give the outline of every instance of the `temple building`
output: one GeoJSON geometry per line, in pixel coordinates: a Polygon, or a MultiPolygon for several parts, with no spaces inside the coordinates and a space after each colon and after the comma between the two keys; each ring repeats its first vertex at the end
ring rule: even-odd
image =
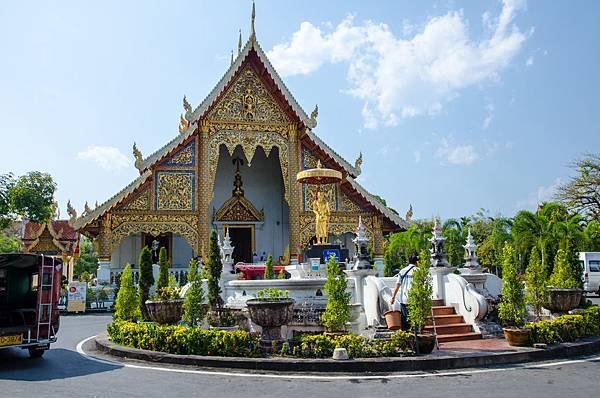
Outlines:
{"type": "Polygon", "coordinates": [[[215,228],[222,237],[228,227],[236,262],[250,262],[270,252],[275,260],[296,262],[315,235],[315,219],[312,210],[316,188],[296,183],[296,175],[301,170],[315,167],[319,161],[325,167],[341,171],[342,182],[324,187],[324,192],[331,210],[329,222],[329,241],[349,249],[352,257],[355,232],[360,215],[370,240],[375,260],[382,266],[384,234],[406,229],[406,221],[385,206],[355,180],[361,174],[362,155],[351,165],[320,139],[316,132],[318,108],[308,116],[289,91],[267,58],[256,37],[253,11],[250,36],[244,46],[240,38],[236,57],[232,59],[230,67],[207,97],[194,109],[184,96],[183,105],[185,112],[180,118],[179,131],[170,142],[145,158],[134,144],[135,165],[140,175],[121,191],[94,209],[88,209],[80,217],[71,209],[71,222],[74,228],[94,241],[103,270],[121,269],[126,263],[137,264],[139,253],[143,246],[167,248],[172,267],[186,267],[190,257],[208,254],[209,232],[215,228]]]}

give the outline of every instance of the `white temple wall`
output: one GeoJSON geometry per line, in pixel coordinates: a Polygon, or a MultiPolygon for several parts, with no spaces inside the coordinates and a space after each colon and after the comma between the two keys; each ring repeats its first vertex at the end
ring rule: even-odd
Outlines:
{"type": "Polygon", "coordinates": [[[141,234],[136,234],[125,237],[121,242],[118,248],[112,253],[111,260],[111,268],[123,268],[128,263],[138,268],[139,255],[141,251],[141,234]]]}
{"type": "Polygon", "coordinates": [[[192,247],[188,243],[182,236],[178,235],[173,235],[172,240],[172,268],[187,268],[190,260],[194,255],[192,247]]]}
{"type": "MultiPolygon", "coordinates": [[[[239,157],[244,160],[244,165],[239,168],[242,176],[244,195],[258,210],[264,210],[264,223],[255,225],[255,240],[256,244],[255,251],[260,256],[262,252],[273,254],[274,260],[283,255],[289,241],[288,218],[288,207],[284,200],[284,191],[282,175],[277,148],[273,148],[268,159],[262,147],[257,148],[255,155],[249,168],[247,162],[240,145],[235,150],[232,158],[223,144],[220,148],[219,160],[215,179],[213,200],[210,204],[209,213],[212,221],[213,209],[218,210],[232,195],[235,167],[232,161],[235,157],[239,157]]],[[[213,223],[210,228],[216,228],[213,223]]]]}

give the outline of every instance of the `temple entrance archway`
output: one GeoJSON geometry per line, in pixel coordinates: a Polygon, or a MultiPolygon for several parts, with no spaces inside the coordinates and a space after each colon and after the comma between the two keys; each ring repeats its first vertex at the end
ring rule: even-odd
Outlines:
{"type": "Polygon", "coordinates": [[[234,261],[252,262],[254,252],[259,255],[271,253],[276,262],[284,253],[289,241],[288,214],[288,207],[284,194],[285,190],[279,157],[279,148],[273,147],[267,152],[261,147],[256,148],[250,166],[241,146],[237,146],[231,153],[225,145],[220,145],[219,156],[214,185],[213,199],[210,204],[212,226],[224,237],[226,225],[230,227],[230,236],[234,250],[234,261]]]}

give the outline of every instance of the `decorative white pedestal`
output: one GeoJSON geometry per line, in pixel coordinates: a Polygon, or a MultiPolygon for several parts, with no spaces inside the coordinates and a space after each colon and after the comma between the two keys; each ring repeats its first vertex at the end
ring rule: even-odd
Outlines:
{"type": "Polygon", "coordinates": [[[377,275],[378,271],[375,269],[353,269],[349,270],[344,270],[348,277],[354,279],[356,296],[356,303],[361,303],[364,307],[364,279],[368,276],[372,276],[377,275]]]}
{"type": "Polygon", "coordinates": [[[97,280],[99,284],[104,283],[110,283],[110,274],[111,262],[109,261],[99,261],[98,263],[99,265],[97,269],[97,275],[96,273],[97,280]]]}
{"type": "Polygon", "coordinates": [[[435,299],[444,299],[445,295],[444,288],[445,285],[444,280],[444,276],[449,274],[453,272],[453,268],[447,267],[430,267],[430,273],[434,280],[434,282],[437,287],[435,294],[435,299]]]}
{"type": "Polygon", "coordinates": [[[384,276],[384,268],[385,266],[383,257],[373,257],[374,267],[378,272],[377,276],[382,277],[384,276]]]}

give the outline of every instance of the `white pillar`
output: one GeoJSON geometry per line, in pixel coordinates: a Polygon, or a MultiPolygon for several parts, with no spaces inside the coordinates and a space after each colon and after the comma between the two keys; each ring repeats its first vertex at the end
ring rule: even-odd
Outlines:
{"type": "Polygon", "coordinates": [[[384,262],[384,258],[379,256],[380,257],[374,257],[373,261],[374,263],[374,267],[378,272],[377,276],[382,277],[384,276],[384,269],[385,265],[384,262]]]}
{"type": "Polygon", "coordinates": [[[111,261],[99,261],[96,276],[98,283],[110,283],[110,277],[111,261]]]}

